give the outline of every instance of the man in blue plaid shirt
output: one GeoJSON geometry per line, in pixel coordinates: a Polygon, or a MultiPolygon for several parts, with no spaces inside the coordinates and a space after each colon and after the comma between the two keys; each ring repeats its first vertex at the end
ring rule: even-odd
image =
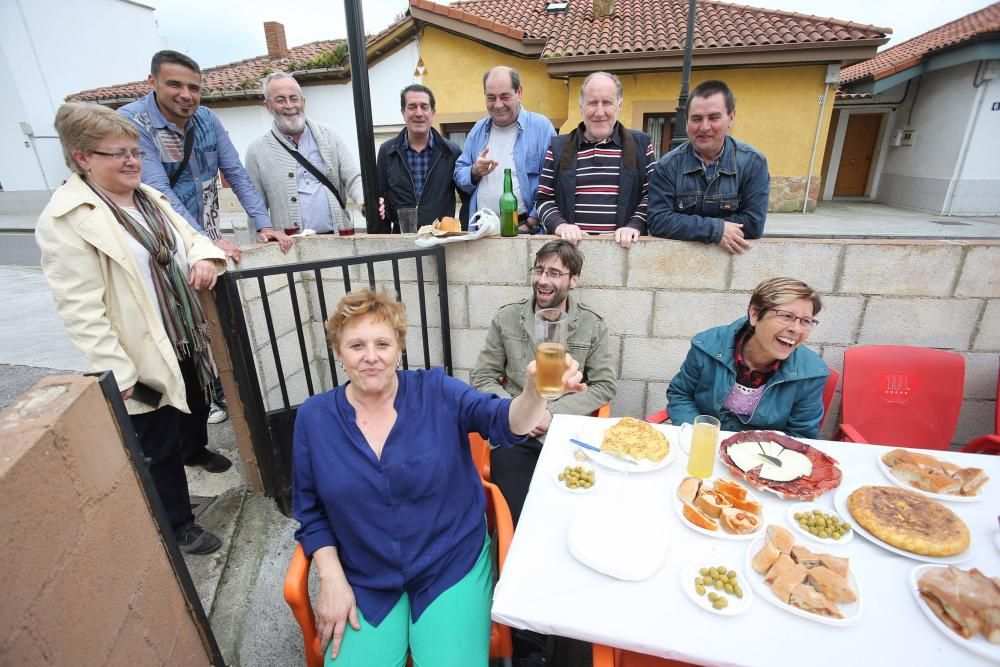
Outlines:
{"type": "Polygon", "coordinates": [[[458,146],[445,138],[432,127],[435,110],[435,99],[431,90],[423,85],[414,84],[404,88],[400,95],[401,111],[406,127],[397,137],[382,144],[377,159],[378,192],[384,206],[383,220],[392,226],[392,232],[399,232],[397,211],[402,208],[418,208],[418,226],[427,225],[444,216],[455,217],[456,189],[453,178],[455,164],[461,152],[458,146]]]}

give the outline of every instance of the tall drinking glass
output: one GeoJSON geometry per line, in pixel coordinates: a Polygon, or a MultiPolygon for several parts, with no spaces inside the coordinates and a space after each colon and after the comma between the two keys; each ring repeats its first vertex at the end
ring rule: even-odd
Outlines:
{"type": "Polygon", "coordinates": [[[397,209],[399,224],[402,236],[407,237],[415,236],[417,232],[418,222],[418,209],[414,207],[410,208],[401,208],[397,209]]]}
{"type": "Polygon", "coordinates": [[[555,399],[563,394],[563,383],[562,378],[566,370],[565,357],[566,352],[567,314],[563,309],[542,309],[535,312],[536,374],[536,384],[539,394],[546,399],[555,399]]]}
{"type": "Polygon", "coordinates": [[[720,432],[720,421],[713,416],[705,415],[699,415],[694,417],[689,459],[687,470],[688,474],[700,478],[705,479],[712,476],[720,432]]]}

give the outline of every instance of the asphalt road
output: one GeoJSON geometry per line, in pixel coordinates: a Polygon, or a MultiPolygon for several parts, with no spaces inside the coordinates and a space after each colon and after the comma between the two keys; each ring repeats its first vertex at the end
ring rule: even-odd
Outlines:
{"type": "Polygon", "coordinates": [[[40,252],[35,242],[33,233],[18,231],[0,231],[0,266],[40,266],[40,252]]]}

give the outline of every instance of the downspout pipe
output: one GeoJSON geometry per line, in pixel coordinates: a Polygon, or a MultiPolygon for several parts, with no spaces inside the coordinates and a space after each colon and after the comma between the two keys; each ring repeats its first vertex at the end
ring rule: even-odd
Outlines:
{"type": "Polygon", "coordinates": [[[820,100],[821,103],[812,149],[804,195],[804,199],[802,211],[803,214],[807,212],[808,201],[813,171],[818,148],[818,142],[821,134],[822,124],[829,95],[829,88],[830,84],[826,83],[824,89],[824,93],[820,100]]]}
{"type": "Polygon", "coordinates": [[[954,195],[957,183],[964,168],[974,132],[983,104],[983,97],[988,86],[984,80],[977,87],[974,80],[973,84],[976,89],[976,94],[973,107],[973,111],[967,124],[953,172],[946,193],[941,212],[941,216],[951,216],[953,207],[954,195]]]}

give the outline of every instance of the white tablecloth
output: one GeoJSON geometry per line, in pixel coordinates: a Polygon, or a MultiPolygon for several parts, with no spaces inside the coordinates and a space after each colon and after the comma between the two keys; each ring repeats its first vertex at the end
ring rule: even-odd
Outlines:
{"type": "MultiPolygon", "coordinates": [[[[743,566],[749,541],[729,541],[701,535],[681,523],[672,505],[675,489],[686,473],[687,455],[679,450],[670,465],[657,471],[625,474],[597,467],[598,482],[591,493],[575,495],[561,489],[550,479],[571,462],[573,449],[567,438],[596,433],[615,420],[555,415],[505,565],[494,594],[492,618],[508,626],[579,639],[702,664],[750,665],[802,664],[811,667],[877,664],[958,666],[994,664],[945,638],[922,613],[909,589],[910,573],[921,562],[888,552],[857,534],[849,544],[828,549],[799,535],[795,541],[814,550],[849,557],[863,595],[862,617],[851,627],[832,627],[790,614],[756,595],[747,613],[724,618],[696,606],[682,591],[678,568],[687,563],[725,564],[737,570],[749,588],[743,566]],[[662,525],[648,528],[667,532],[669,547],[664,563],[654,577],[638,582],[619,581],[582,565],[571,554],[567,545],[568,526],[578,511],[621,501],[641,501],[662,510],[662,525]]],[[[990,476],[983,502],[945,503],[965,521],[973,535],[974,558],[958,566],[966,569],[975,566],[990,576],[1000,576],[1000,551],[994,541],[1000,509],[1000,457],[960,455],[957,464],[984,468],[990,476]]],[[[876,459],[889,448],[847,443],[809,441],[839,461],[846,484],[891,484],[876,466],[876,459]]],[[[764,504],[765,522],[788,526],[787,509],[792,503],[767,492],[755,491],[764,504]]],[[[832,512],[834,492],[827,492],[816,501],[832,512]]],[[[677,446],[677,428],[665,426],[673,446],[677,446]]],[[[723,464],[716,460],[715,475],[728,473],[723,464]]]]}

